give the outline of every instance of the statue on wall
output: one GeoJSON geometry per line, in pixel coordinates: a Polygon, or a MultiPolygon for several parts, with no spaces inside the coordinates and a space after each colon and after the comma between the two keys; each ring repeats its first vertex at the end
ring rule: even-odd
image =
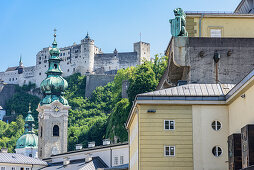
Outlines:
{"type": "Polygon", "coordinates": [[[188,31],[187,33],[185,26],[186,28],[186,15],[182,9],[181,8],[178,8],[174,9],[174,11],[175,19],[170,19],[169,21],[171,25],[171,32],[172,36],[176,36],[174,37],[181,36],[186,36],[187,38],[188,34],[188,31]]]}

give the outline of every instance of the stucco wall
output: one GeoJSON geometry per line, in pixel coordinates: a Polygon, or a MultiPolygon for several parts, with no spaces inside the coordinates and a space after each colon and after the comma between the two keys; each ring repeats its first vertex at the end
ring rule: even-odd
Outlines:
{"type": "MultiPolygon", "coordinates": [[[[222,30],[222,37],[245,37],[247,38],[254,37],[254,35],[253,31],[251,31],[254,25],[253,16],[248,16],[240,17],[242,16],[235,17],[237,16],[224,15],[224,18],[221,14],[220,16],[205,14],[201,21],[201,37],[210,37],[210,29],[216,29],[218,28],[222,30]]],[[[194,16],[190,15],[188,16],[187,17],[187,31],[191,32],[190,36],[195,37],[199,37],[199,24],[201,15],[194,16]]]]}
{"type": "Polygon", "coordinates": [[[220,106],[212,105],[214,106],[202,105],[192,105],[193,123],[193,145],[194,169],[197,170],[224,170],[228,169],[228,164],[226,161],[228,160],[227,156],[228,152],[227,146],[228,128],[228,110],[227,106],[220,106]],[[218,146],[222,148],[223,152],[220,157],[215,157],[212,153],[212,149],[214,146],[218,146]],[[211,125],[214,120],[217,120],[221,122],[222,126],[221,130],[216,131],[212,129],[211,125]]]}
{"type": "Polygon", "coordinates": [[[240,96],[234,101],[229,105],[229,135],[233,134],[234,133],[241,133],[241,128],[248,124],[254,124],[253,104],[254,98],[254,91],[253,82],[252,84],[248,90],[244,92],[240,93],[242,94],[240,95],[245,94],[245,97],[243,98],[240,96]]]}

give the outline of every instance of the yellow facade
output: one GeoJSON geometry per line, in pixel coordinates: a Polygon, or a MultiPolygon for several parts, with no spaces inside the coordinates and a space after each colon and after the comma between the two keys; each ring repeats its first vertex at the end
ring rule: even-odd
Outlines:
{"type": "Polygon", "coordinates": [[[158,105],[137,105],[138,110],[130,124],[129,131],[129,141],[132,140],[134,141],[133,136],[135,136],[135,126],[136,128],[139,121],[138,149],[136,149],[137,143],[136,141],[130,143],[130,170],[138,169],[131,160],[136,160],[135,150],[138,151],[139,167],[140,170],[170,170],[168,169],[177,170],[193,170],[193,157],[192,122],[192,111],[191,106],[158,105]],[[164,120],[175,120],[175,130],[164,130],[164,120]],[[164,156],[164,146],[169,146],[175,146],[175,156],[164,156]],[[157,113],[147,113],[147,109],[155,109],[157,113]],[[138,118],[140,120],[135,120],[138,118]]]}
{"type": "Polygon", "coordinates": [[[254,36],[254,32],[250,30],[252,30],[254,26],[254,16],[250,14],[240,15],[242,14],[234,14],[228,15],[224,14],[220,14],[188,15],[187,13],[186,22],[186,27],[188,34],[189,32],[189,37],[212,37],[217,35],[217,36],[221,35],[221,37],[226,37],[253,38],[254,36]]]}

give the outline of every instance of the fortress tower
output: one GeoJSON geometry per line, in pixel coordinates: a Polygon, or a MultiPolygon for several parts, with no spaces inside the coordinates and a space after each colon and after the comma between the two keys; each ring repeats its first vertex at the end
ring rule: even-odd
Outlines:
{"type": "Polygon", "coordinates": [[[137,56],[139,61],[139,64],[142,64],[146,59],[146,61],[150,61],[150,45],[149,43],[145,43],[145,42],[140,41],[136,43],[134,43],[134,52],[137,52],[137,56]]]}
{"type": "Polygon", "coordinates": [[[80,72],[82,73],[80,74],[91,73],[94,71],[94,63],[95,49],[94,40],[93,40],[89,37],[88,32],[86,36],[82,41],[81,39],[81,58],[83,59],[81,63],[80,64],[82,63],[82,65],[78,66],[81,68],[80,72]]]}
{"type": "Polygon", "coordinates": [[[52,155],[67,152],[67,139],[68,117],[68,111],[70,107],[67,100],[63,96],[64,92],[68,85],[67,81],[61,76],[62,72],[60,67],[60,63],[61,59],[59,57],[60,51],[57,47],[57,43],[55,39],[56,35],[54,33],[54,40],[52,44],[52,48],[50,51],[50,56],[48,61],[48,65],[47,78],[43,80],[40,86],[43,93],[44,97],[38,106],[37,111],[39,112],[38,119],[39,123],[38,138],[38,148],[39,158],[44,158],[49,157],[52,155]]]}

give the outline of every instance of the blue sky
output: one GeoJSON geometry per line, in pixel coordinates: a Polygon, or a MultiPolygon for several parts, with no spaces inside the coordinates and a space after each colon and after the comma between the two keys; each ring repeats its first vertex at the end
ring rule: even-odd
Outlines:
{"type": "Polygon", "coordinates": [[[112,52],[116,47],[120,52],[133,51],[133,43],[139,41],[139,35],[142,31],[142,41],[151,43],[151,54],[163,53],[170,39],[170,26],[168,20],[173,17],[172,9],[180,7],[187,11],[233,11],[241,0],[146,0],[39,0],[2,0],[0,4],[0,71],[4,71],[9,66],[14,66],[18,64],[20,54],[22,54],[23,62],[25,66],[35,65],[35,57],[38,51],[52,44],[53,29],[57,28],[57,41],[60,47],[68,46],[75,42],[80,44],[80,40],[85,37],[87,30],[92,38],[95,40],[95,44],[105,52],[112,52]]]}

